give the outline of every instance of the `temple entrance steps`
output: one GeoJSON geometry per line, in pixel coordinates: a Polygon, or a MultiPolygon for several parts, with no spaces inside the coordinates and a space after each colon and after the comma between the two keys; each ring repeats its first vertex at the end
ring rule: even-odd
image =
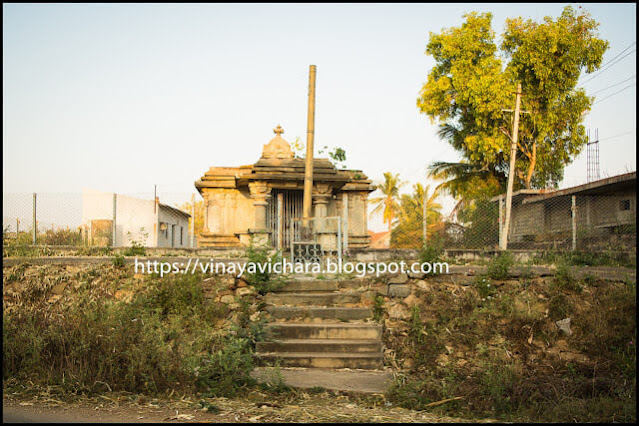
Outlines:
{"type": "Polygon", "coordinates": [[[256,370],[254,376],[264,379],[268,366],[278,365],[285,381],[292,386],[303,387],[319,386],[341,390],[359,390],[365,392],[383,392],[390,379],[390,372],[383,369],[382,326],[373,321],[373,310],[365,304],[368,282],[363,280],[320,280],[298,279],[288,283],[276,291],[266,295],[266,309],[271,319],[265,331],[266,340],[256,344],[256,353],[258,364],[264,367],[256,370]]]}

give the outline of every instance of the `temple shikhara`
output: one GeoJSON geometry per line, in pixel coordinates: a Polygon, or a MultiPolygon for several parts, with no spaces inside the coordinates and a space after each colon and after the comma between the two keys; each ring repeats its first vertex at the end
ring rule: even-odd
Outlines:
{"type": "MultiPolygon", "coordinates": [[[[296,157],[289,144],[282,136],[284,130],[279,125],[274,131],[275,135],[263,148],[262,155],[255,164],[236,167],[212,167],[194,184],[204,199],[204,227],[198,243],[203,247],[228,247],[248,245],[252,236],[277,248],[289,250],[292,236],[291,225],[296,219],[302,218],[303,195],[305,172],[305,159],[296,157]]],[[[312,218],[340,218],[342,237],[349,248],[369,248],[371,238],[367,229],[367,200],[369,193],[375,189],[368,177],[359,170],[338,170],[327,158],[313,158],[312,218]]]]}

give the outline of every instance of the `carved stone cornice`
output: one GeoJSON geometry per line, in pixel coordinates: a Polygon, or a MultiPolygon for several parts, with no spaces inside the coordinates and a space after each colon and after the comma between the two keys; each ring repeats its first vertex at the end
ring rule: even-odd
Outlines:
{"type": "Polygon", "coordinates": [[[271,196],[271,192],[272,188],[264,181],[255,181],[249,183],[250,196],[254,201],[254,205],[266,205],[268,202],[268,200],[271,196]]]}

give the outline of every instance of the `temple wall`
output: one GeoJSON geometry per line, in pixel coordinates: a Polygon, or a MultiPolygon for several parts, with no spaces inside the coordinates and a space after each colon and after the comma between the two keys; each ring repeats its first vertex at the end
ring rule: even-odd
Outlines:
{"type": "Polygon", "coordinates": [[[219,234],[226,235],[245,232],[250,228],[254,228],[255,213],[253,204],[248,191],[243,191],[236,189],[225,189],[210,189],[205,192],[208,203],[208,229],[210,234],[219,234]]]}

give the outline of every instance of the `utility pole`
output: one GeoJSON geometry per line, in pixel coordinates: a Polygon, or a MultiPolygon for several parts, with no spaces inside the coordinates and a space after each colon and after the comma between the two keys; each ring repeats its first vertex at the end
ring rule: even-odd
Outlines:
{"type": "Polygon", "coordinates": [[[304,191],[303,196],[303,215],[305,226],[308,222],[305,220],[311,218],[312,197],[313,175],[314,138],[315,106],[315,87],[316,65],[310,65],[309,74],[309,86],[308,109],[307,134],[306,159],[305,166],[304,191]]]}
{"type": "Polygon", "coordinates": [[[514,113],[513,128],[511,136],[511,150],[509,170],[506,198],[505,215],[504,227],[502,233],[503,237],[501,243],[500,250],[507,250],[509,228],[511,212],[513,187],[515,171],[517,147],[521,94],[521,84],[518,82],[517,89],[515,107],[514,113]]]}

